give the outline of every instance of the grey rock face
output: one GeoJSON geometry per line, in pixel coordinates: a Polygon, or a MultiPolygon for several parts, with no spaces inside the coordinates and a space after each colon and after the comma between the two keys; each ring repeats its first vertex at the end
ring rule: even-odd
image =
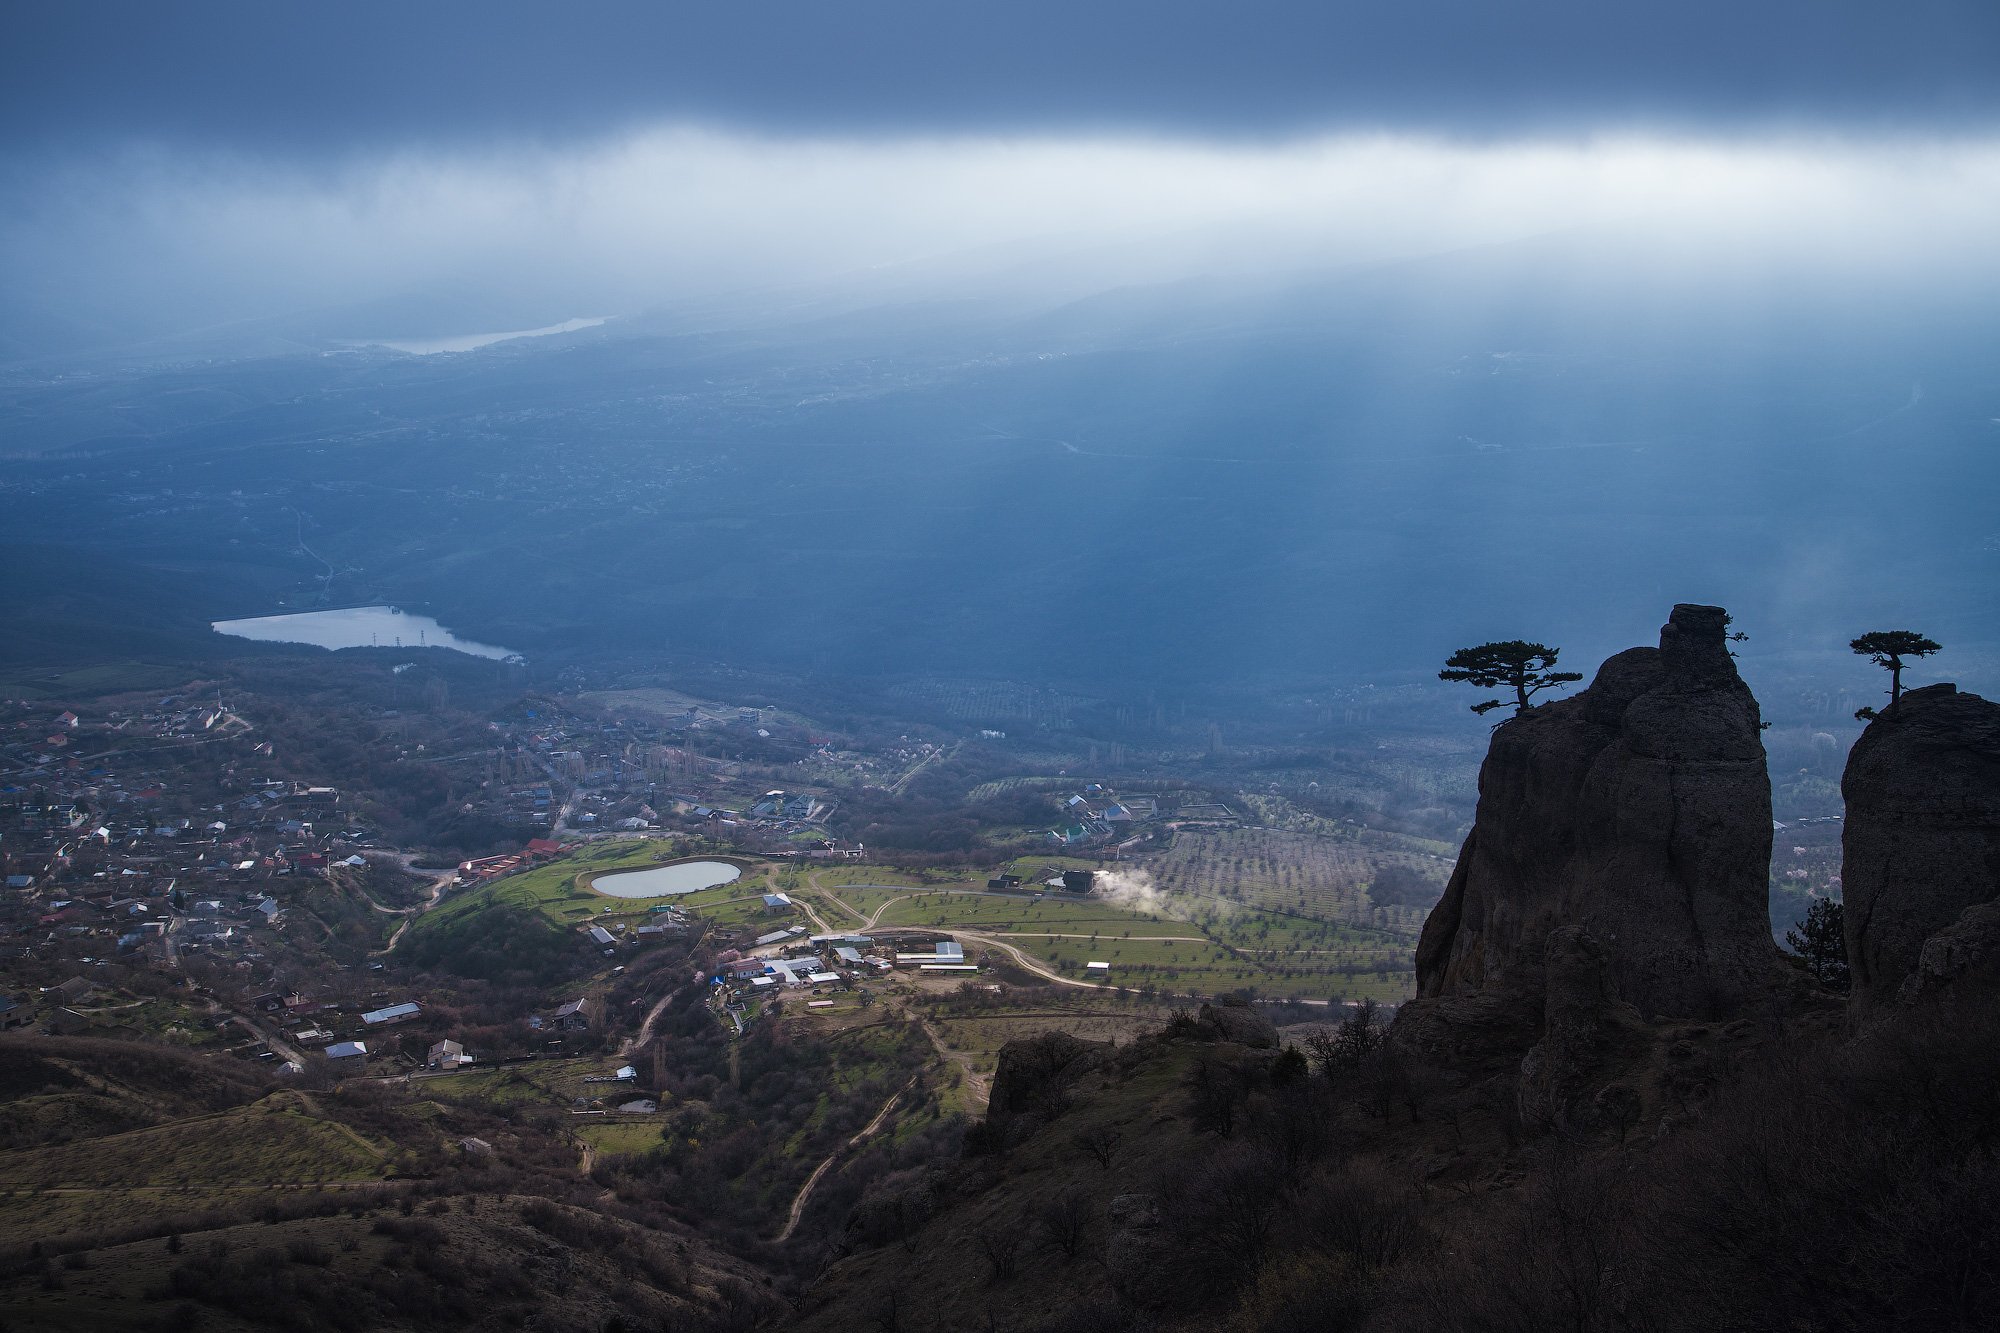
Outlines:
{"type": "Polygon", "coordinates": [[[1069,1087],[1084,1075],[1102,1065],[1114,1049],[1109,1043],[1084,1041],[1064,1032],[1047,1032],[1031,1038],[1010,1040],[999,1051],[988,1107],[988,1121],[998,1125],[1018,1116],[1029,1115],[1047,1117],[1062,1113],[1069,1087]]]}
{"type": "Polygon", "coordinates": [[[1161,1204],[1153,1194],[1128,1194],[1113,1198],[1107,1213],[1111,1230],[1105,1244],[1104,1263],[1111,1285],[1126,1299],[1143,1308],[1158,1308],[1174,1289],[1173,1251],[1163,1231],[1161,1204]]]}
{"type": "Polygon", "coordinates": [[[1772,808],[1757,705],[1727,651],[1727,615],[1720,607],[1675,606],[1657,649],[1635,648],[1608,658],[1584,693],[1534,709],[1496,729],[1481,774],[1478,814],[1446,893],[1426,924],[1416,957],[1419,1001],[1485,992],[1512,994],[1540,1008],[1551,931],[1578,926],[1597,942],[1612,992],[1648,1017],[1702,1018],[1728,1012],[1769,980],[1776,957],[1766,916],[1772,808]]]}
{"type": "Polygon", "coordinates": [[[1916,969],[1904,980],[1897,996],[1902,1003],[1913,1004],[1967,994],[1986,996],[2000,991],[2000,898],[1968,908],[1955,923],[1924,941],[1916,969]]]}
{"type": "Polygon", "coordinates": [[[1523,1122],[1532,1126],[1593,1125],[1599,1116],[1591,1096],[1600,1080],[1595,1078],[1604,1054],[1618,1040],[1623,1019],[1636,1028],[1636,1018],[1611,989],[1603,947],[1578,927],[1561,927],[1551,933],[1546,946],[1544,1013],[1541,1038],[1521,1064],[1517,1101],[1523,1122]]]}
{"type": "MultiPolygon", "coordinates": [[[[1864,1007],[1894,999],[1923,964],[1929,939],[1960,921],[1967,909],[2000,898],[2000,705],[1946,684],[1908,691],[1870,724],[1850,754],[1842,784],[1847,807],[1843,836],[1843,875],[1847,945],[1855,1004],[1864,1007]]],[[[1938,966],[1970,945],[1969,937],[1941,941],[1938,966]]],[[[1936,976],[1917,982],[1915,994],[1936,983],[1936,976]]]]}
{"type": "Polygon", "coordinates": [[[1203,1027],[1213,1030],[1222,1040],[1236,1042],[1248,1047],[1260,1049],[1276,1048],[1278,1044],[1277,1029],[1271,1021],[1238,997],[1230,996],[1215,1004],[1204,1004],[1199,1011],[1199,1021],[1203,1027]]]}

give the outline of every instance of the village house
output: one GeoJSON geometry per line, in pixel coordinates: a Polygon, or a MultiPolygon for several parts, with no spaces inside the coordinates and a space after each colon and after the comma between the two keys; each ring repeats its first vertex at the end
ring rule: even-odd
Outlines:
{"type": "Polygon", "coordinates": [[[454,1040],[446,1039],[435,1043],[428,1052],[427,1063],[431,1069],[454,1069],[472,1062],[462,1045],[454,1040]]]}

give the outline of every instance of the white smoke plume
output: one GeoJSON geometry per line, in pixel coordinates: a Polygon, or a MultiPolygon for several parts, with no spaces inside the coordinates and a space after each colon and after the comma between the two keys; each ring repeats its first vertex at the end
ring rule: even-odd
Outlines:
{"type": "Polygon", "coordinates": [[[1093,886],[1096,896],[1126,910],[1164,915],[1178,915],[1171,910],[1165,895],[1159,889],[1149,872],[1142,869],[1124,869],[1097,870],[1093,886]]]}

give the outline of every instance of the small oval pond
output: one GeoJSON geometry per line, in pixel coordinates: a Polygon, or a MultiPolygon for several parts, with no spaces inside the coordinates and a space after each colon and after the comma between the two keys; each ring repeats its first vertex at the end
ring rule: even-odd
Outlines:
{"type": "Polygon", "coordinates": [[[592,880],[590,886],[596,892],[614,897],[632,899],[685,895],[731,882],[742,876],[741,868],[724,862],[704,860],[601,875],[592,880]]]}

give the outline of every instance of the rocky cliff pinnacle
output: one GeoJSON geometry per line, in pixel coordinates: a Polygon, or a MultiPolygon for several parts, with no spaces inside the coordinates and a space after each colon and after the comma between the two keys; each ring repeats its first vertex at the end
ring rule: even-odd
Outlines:
{"type": "Polygon", "coordinates": [[[2000,898],[2000,705],[1944,684],[1907,691],[1872,722],[1852,749],[1843,779],[1846,814],[1843,837],[1843,874],[1847,943],[1855,1004],[1863,1008],[1896,998],[1926,958],[1926,942],[1955,926],[1958,931],[1929,951],[1933,965],[1911,994],[1927,993],[1939,982],[1938,968],[1969,956],[1972,927],[1993,915],[1967,912],[2000,898]]]}
{"type": "Polygon", "coordinates": [[[1633,648],[1608,659],[1582,694],[1537,707],[1497,728],[1481,771],[1477,816],[1443,899],[1426,924],[1416,957],[1419,1000],[1482,993],[1513,994],[1539,1008],[1549,936],[1558,929],[1580,928],[1595,942],[1613,993],[1648,1017],[1699,1018],[1730,1012],[1770,978],[1777,954],[1766,923],[1772,807],[1757,705],[1726,646],[1728,617],[1720,607],[1676,605],[1655,648],[1633,648]]]}

